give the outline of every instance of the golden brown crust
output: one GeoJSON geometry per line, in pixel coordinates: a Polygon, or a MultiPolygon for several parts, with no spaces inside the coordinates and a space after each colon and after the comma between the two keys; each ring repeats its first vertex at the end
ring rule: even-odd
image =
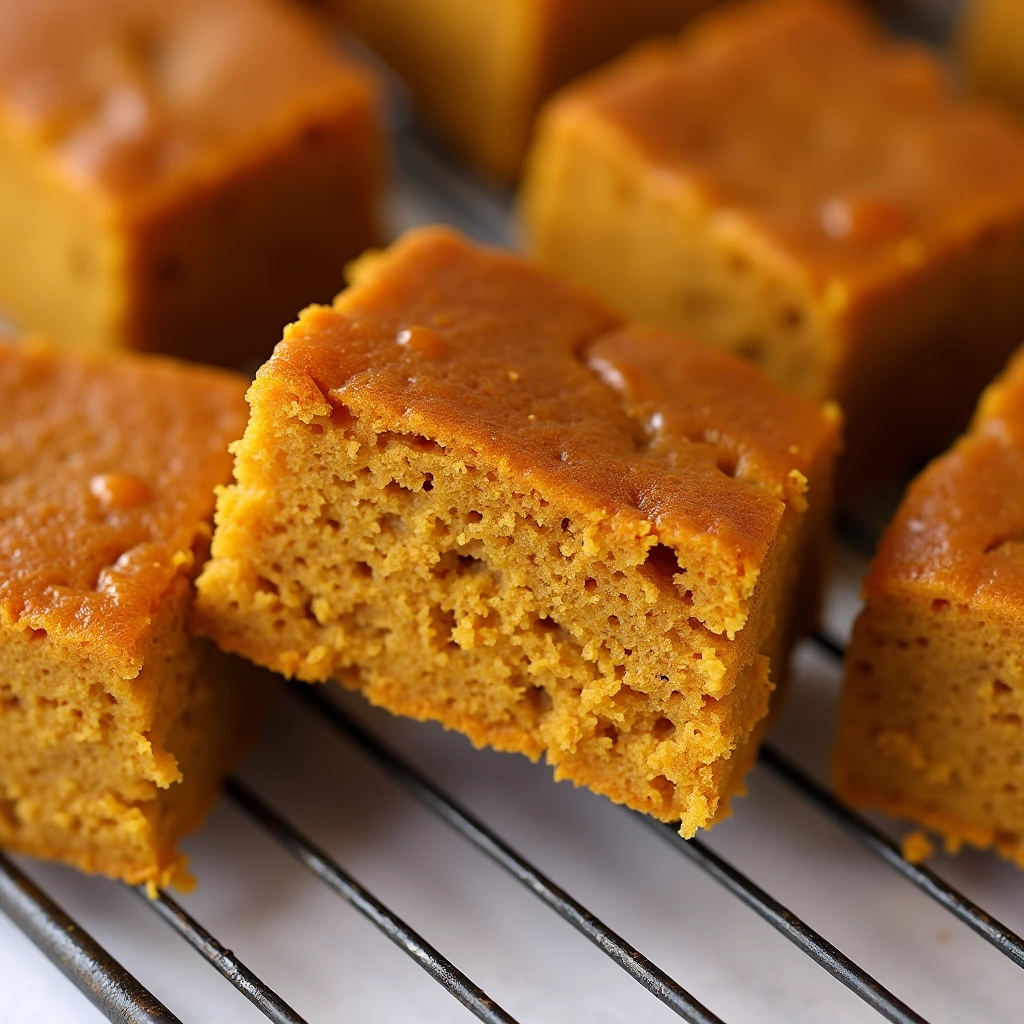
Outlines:
{"type": "Polygon", "coordinates": [[[88,646],[128,677],[140,669],[143,643],[155,611],[177,577],[193,572],[193,554],[205,552],[214,501],[213,488],[231,475],[227,444],[242,434],[245,422],[244,379],[236,374],[154,358],[108,359],[60,355],[39,346],[0,343],[0,386],[6,426],[0,433],[0,624],[9,628],[45,630],[52,642],[73,650],[88,646]]]}
{"type": "MultiPolygon", "coordinates": [[[[825,437],[834,435],[837,413],[830,407],[823,420],[821,409],[810,402],[785,398],[751,365],[722,352],[699,346],[671,331],[634,326],[604,335],[585,348],[586,362],[625,403],[629,418],[644,425],[651,458],[664,460],[669,466],[689,468],[705,477],[703,497],[695,490],[677,502],[691,510],[706,502],[713,507],[701,515],[703,528],[713,531],[712,521],[732,512],[743,518],[741,510],[715,505],[720,475],[753,484],[780,500],[793,500],[800,488],[793,473],[807,475],[825,437]],[[719,476],[706,471],[713,460],[719,476]]],[[[765,509],[756,498],[746,514],[765,509]]]]}
{"type": "Polygon", "coordinates": [[[983,396],[970,433],[960,440],[950,452],[936,460],[913,482],[882,542],[865,583],[867,600],[904,589],[970,605],[981,615],[987,608],[1024,626],[1024,351],[1017,355],[1006,372],[983,396]]]}
{"type": "Polygon", "coordinates": [[[235,165],[242,153],[266,149],[266,141],[300,121],[366,107],[372,87],[367,75],[337,57],[299,6],[260,0],[158,0],[141,5],[130,0],[33,0],[0,2],[0,125],[30,146],[46,153],[71,183],[126,202],[142,203],[188,179],[216,177],[221,167],[235,165]]]}

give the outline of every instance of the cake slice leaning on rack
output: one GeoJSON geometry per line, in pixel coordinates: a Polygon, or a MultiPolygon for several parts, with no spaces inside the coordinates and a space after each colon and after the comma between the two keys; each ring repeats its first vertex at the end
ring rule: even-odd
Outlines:
{"type": "Polygon", "coordinates": [[[864,585],[865,604],[848,651],[836,761],[838,792],[855,806],[878,808],[916,821],[943,834],[953,850],[965,842],[980,847],[992,847],[1024,868],[1024,658],[1021,643],[1024,632],[1024,349],[983,397],[970,432],[914,480],[881,544],[864,585]]]}
{"type": "Polygon", "coordinates": [[[186,622],[194,596],[192,579],[208,548],[215,486],[230,476],[228,445],[245,426],[244,380],[236,375],[152,357],[101,358],[58,355],[43,347],[0,343],[0,673],[0,846],[134,882],[165,884],[180,877],[179,839],[199,824],[218,793],[219,781],[251,740],[272,679],[189,634],[186,622]]]}
{"type": "Polygon", "coordinates": [[[352,286],[329,307],[311,307],[292,325],[250,390],[251,420],[236,451],[235,483],[220,494],[212,558],[199,578],[198,622],[221,646],[285,674],[313,682],[336,678],[387,709],[461,730],[475,743],[547,758],[557,774],[694,832],[723,812],[750,765],[792,632],[809,616],[817,549],[824,539],[838,417],[769,384],[753,367],[669,333],[626,327],[594,300],[508,254],[473,246],[446,229],[423,229],[359,263],[352,286]]]}

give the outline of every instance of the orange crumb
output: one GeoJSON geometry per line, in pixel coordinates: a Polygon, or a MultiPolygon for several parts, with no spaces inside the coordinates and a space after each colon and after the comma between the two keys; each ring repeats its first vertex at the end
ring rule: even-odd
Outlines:
{"type": "Polygon", "coordinates": [[[936,847],[923,831],[915,830],[903,838],[901,845],[902,855],[909,862],[913,864],[920,864],[935,855],[936,847]]]}

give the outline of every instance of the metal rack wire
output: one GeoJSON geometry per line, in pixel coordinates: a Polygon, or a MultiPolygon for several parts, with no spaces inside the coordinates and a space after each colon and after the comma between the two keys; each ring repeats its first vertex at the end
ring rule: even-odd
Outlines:
{"type": "MultiPolygon", "coordinates": [[[[291,697],[400,784],[407,792],[575,928],[653,996],[690,1024],[723,1024],[722,1019],[532,863],[481,820],[314,687],[291,685],[291,697]]],[[[109,1020],[126,1024],[174,1024],[180,1020],[6,857],[0,853],[0,908],[109,1020]]],[[[480,1020],[494,1024],[514,1024],[514,1018],[382,902],[243,782],[232,778],[225,791],[236,806],[338,896],[358,910],[480,1020]]],[[[635,823],[650,828],[886,1019],[901,1024],[923,1024],[925,1019],[749,877],[698,840],[682,840],[673,827],[627,811],[635,823]]],[[[925,866],[905,861],[897,845],[865,818],[851,811],[772,746],[764,747],[759,762],[828,819],[1020,967],[1024,967],[1024,940],[925,866]]],[[[487,187],[467,180],[410,129],[398,135],[398,173],[417,188],[431,192],[445,210],[445,218],[487,240],[506,242],[508,216],[487,187]]],[[[280,1024],[305,1024],[305,1019],[165,892],[151,900],[140,887],[140,898],[269,1019],[280,1024]]],[[[892,0],[901,15],[920,24],[924,35],[938,34],[940,22],[924,25],[920,15],[929,9],[948,21],[953,0],[892,0]]],[[[838,526],[849,547],[863,553],[874,547],[872,532],[855,520],[843,519],[838,526]]],[[[829,657],[842,660],[842,644],[821,633],[810,641],[829,657]]]]}
{"type": "MultiPolygon", "coordinates": [[[[721,1019],[532,864],[489,827],[313,687],[291,686],[292,696],[401,784],[409,793],[518,880],[541,901],[565,919],[652,994],[690,1024],[721,1024],[721,1019]]],[[[111,1021],[169,1024],[179,1019],[8,860],[0,854],[0,907],[111,1021]]],[[[476,1017],[490,1024],[514,1024],[514,1018],[246,785],[233,778],[225,787],[232,801],[327,886],[362,913],[476,1017]]],[[[751,879],[698,840],[682,840],[673,827],[627,811],[632,818],[655,831],[890,1022],[922,1024],[921,1016],[751,879]]],[[[1018,965],[1024,968],[1024,940],[928,868],[905,861],[895,843],[769,746],[763,750],[760,762],[884,862],[1018,965]]],[[[139,890],[145,902],[270,1019],[281,1024],[303,1024],[303,1018],[164,892],[151,901],[139,890]]],[[[833,657],[841,657],[841,645],[821,635],[814,642],[833,657]]]]}

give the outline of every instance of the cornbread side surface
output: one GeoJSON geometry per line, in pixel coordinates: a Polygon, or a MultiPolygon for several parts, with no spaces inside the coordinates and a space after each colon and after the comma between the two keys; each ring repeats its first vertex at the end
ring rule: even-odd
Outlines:
{"type": "Polygon", "coordinates": [[[359,263],[353,286],[330,307],[311,307],[292,325],[249,391],[250,422],[236,452],[235,483],[220,493],[212,555],[198,582],[198,625],[223,647],[287,675],[315,682],[335,678],[392,711],[459,729],[477,743],[548,759],[556,774],[681,826],[688,836],[721,814],[754,755],[772,691],[768,660],[780,674],[795,616],[805,615],[807,581],[798,581],[798,565],[822,542],[838,423],[805,400],[786,395],[741,361],[657,330],[627,328],[595,301],[509,255],[471,245],[446,229],[423,229],[359,263]]]}
{"type": "Polygon", "coordinates": [[[861,10],[839,0],[756,0],[705,14],[677,40],[647,45],[562,91],[542,113],[520,203],[529,251],[541,264],[598,293],[632,319],[660,323],[752,359],[774,380],[817,401],[834,397],[847,414],[846,449],[838,484],[848,492],[918,466],[966,425],[977,397],[1024,334],[1024,135],[997,111],[958,99],[939,60],[920,46],[886,40],[861,10]]]}
{"type": "Polygon", "coordinates": [[[1024,588],[1024,354],[1020,352],[1002,378],[985,393],[970,433],[924,471],[911,487],[885,537],[865,583],[866,606],[857,623],[848,654],[835,767],[837,789],[849,802],[911,819],[944,835],[951,849],[965,842],[980,847],[992,847],[1024,868],[1024,588]]]}
{"type": "Polygon", "coordinates": [[[241,435],[245,422],[244,381],[235,375],[149,357],[78,357],[31,346],[0,343],[0,402],[5,410],[0,435],[0,846],[136,882],[169,882],[181,864],[176,842],[198,823],[215,797],[220,778],[242,751],[267,694],[267,680],[186,631],[193,595],[192,578],[208,547],[215,486],[230,477],[229,441],[241,435]]]}
{"type": "Polygon", "coordinates": [[[1024,6],[1016,0],[968,0],[963,7],[963,16],[959,31],[958,47],[968,85],[977,93],[1006,104],[1018,113],[1024,113],[1024,6]]]}
{"type": "Polygon", "coordinates": [[[343,22],[397,71],[410,86],[417,108],[449,142],[474,164],[499,179],[512,180],[518,176],[538,106],[552,91],[573,77],[605,62],[642,38],[677,29],[695,12],[711,0],[487,0],[444,0],[330,0],[343,22]]]}
{"type": "Polygon", "coordinates": [[[264,357],[303,304],[318,296],[329,300],[346,261],[376,241],[375,203],[380,173],[374,88],[364,72],[345,62],[297,5],[273,0],[0,0],[0,232],[6,243],[0,258],[0,311],[26,329],[44,331],[63,346],[146,349],[228,364],[264,357]]]}

